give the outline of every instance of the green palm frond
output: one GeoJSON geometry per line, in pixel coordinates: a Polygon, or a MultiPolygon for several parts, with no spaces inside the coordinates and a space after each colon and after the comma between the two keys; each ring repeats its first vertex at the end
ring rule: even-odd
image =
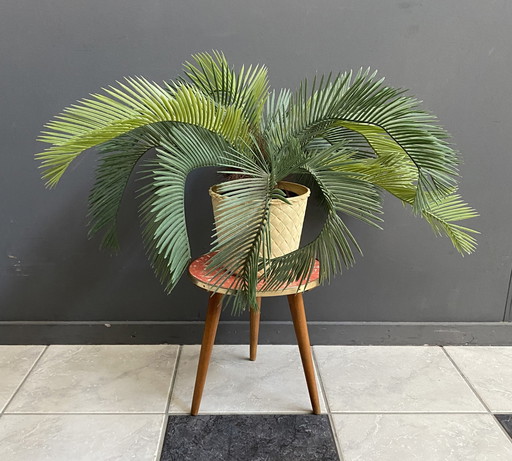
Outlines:
{"type": "Polygon", "coordinates": [[[336,169],[361,175],[365,180],[386,191],[410,205],[414,202],[416,191],[415,181],[417,178],[417,170],[405,159],[391,156],[387,157],[383,157],[359,159],[350,164],[336,166],[336,169]]]}
{"type": "Polygon", "coordinates": [[[379,227],[376,222],[383,220],[375,215],[381,213],[380,196],[378,190],[372,182],[368,181],[366,177],[353,170],[353,166],[359,162],[353,160],[351,151],[346,147],[340,147],[336,145],[322,151],[313,153],[311,158],[303,168],[308,173],[312,176],[322,192],[324,199],[329,201],[333,210],[353,216],[369,224],[379,227]]]}
{"type": "Polygon", "coordinates": [[[456,249],[462,255],[472,253],[476,248],[476,239],[470,234],[479,234],[479,232],[455,223],[479,216],[477,212],[463,201],[459,194],[453,194],[434,204],[427,210],[422,210],[422,215],[438,235],[447,235],[456,249]]]}
{"type": "Polygon", "coordinates": [[[191,256],[185,217],[185,185],[188,174],[195,169],[210,166],[217,166],[229,146],[222,137],[202,128],[193,126],[170,123],[160,123],[149,127],[148,142],[156,141],[157,159],[147,165],[146,171],[151,180],[150,184],[144,187],[141,192],[146,198],[139,209],[144,226],[143,237],[152,266],[167,292],[171,291],[187,267],[191,256]]]}
{"type": "Polygon", "coordinates": [[[148,143],[146,139],[141,139],[139,131],[135,130],[132,132],[118,137],[99,146],[99,152],[101,159],[96,170],[96,180],[89,197],[89,238],[98,232],[103,232],[101,247],[117,250],[119,246],[116,229],[116,224],[120,206],[127,185],[131,175],[140,159],[151,148],[159,143],[155,141],[148,143]]]}
{"type": "Polygon", "coordinates": [[[287,115],[291,97],[291,91],[287,89],[283,89],[277,93],[276,93],[275,89],[268,97],[265,110],[265,116],[262,121],[261,131],[266,134],[267,138],[273,141],[273,145],[280,146],[284,145],[285,134],[283,130],[285,127],[285,119],[287,115]]]}
{"type": "Polygon", "coordinates": [[[205,94],[223,106],[232,106],[242,110],[246,119],[254,129],[258,128],[261,121],[263,110],[268,97],[269,87],[266,66],[258,66],[246,68],[243,66],[237,73],[229,65],[223,53],[214,50],[213,56],[207,53],[199,53],[192,56],[194,63],[186,62],[184,65],[186,77],[205,94]]]}
{"type": "Polygon", "coordinates": [[[342,271],[343,266],[350,267],[355,262],[353,248],[361,252],[359,245],[338,213],[345,213],[377,227],[381,219],[377,216],[381,211],[380,196],[375,185],[366,180],[365,176],[349,169],[355,162],[350,151],[343,144],[330,147],[321,152],[312,152],[309,159],[299,168],[302,175],[301,182],[307,184],[311,182],[317,186],[320,192],[321,205],[326,213],[326,219],[321,231],[313,241],[296,251],[272,260],[268,271],[265,275],[265,289],[273,289],[286,286],[296,280],[308,281],[316,260],[320,260],[320,281],[323,283],[342,271]]]}
{"type": "Polygon", "coordinates": [[[249,178],[221,183],[218,187],[218,192],[224,196],[218,210],[217,225],[214,244],[212,250],[216,252],[209,262],[209,269],[213,276],[212,283],[222,285],[231,274],[237,274],[236,283],[231,289],[236,289],[236,293],[232,298],[234,312],[240,312],[247,308],[257,309],[256,292],[256,287],[258,280],[258,269],[260,265],[266,266],[269,260],[270,245],[264,248],[268,233],[269,211],[274,188],[268,175],[256,175],[249,178]]]}
{"type": "MultiPolygon", "coordinates": [[[[472,253],[476,248],[476,239],[471,235],[479,232],[454,223],[477,217],[478,213],[461,199],[460,195],[456,194],[454,189],[451,194],[437,201],[429,199],[429,206],[421,211],[421,215],[430,225],[436,234],[445,235],[449,238],[454,246],[462,255],[472,253]]],[[[414,175],[409,166],[403,163],[382,163],[380,159],[362,161],[350,166],[352,170],[358,172],[370,182],[390,193],[401,200],[406,205],[413,205],[415,196],[415,187],[413,183],[414,175]]]]}
{"type": "Polygon", "coordinates": [[[82,152],[87,149],[111,140],[132,130],[158,122],[169,121],[186,123],[199,126],[221,135],[227,140],[235,144],[248,140],[248,124],[241,109],[237,107],[220,105],[193,86],[182,83],[164,88],[143,78],[126,78],[126,84],[118,82],[119,88],[111,86],[103,90],[108,94],[93,94],[91,99],[85,99],[67,108],[45,127],[50,131],[44,131],[39,140],[52,145],[37,156],[45,170],[43,176],[49,186],[54,186],[72,161],[82,152]]]}
{"type": "Polygon", "coordinates": [[[236,285],[230,288],[237,290],[231,298],[234,313],[239,313],[248,307],[258,309],[256,297],[256,286],[258,282],[258,270],[260,266],[266,267],[270,261],[271,247],[269,236],[269,212],[272,199],[276,198],[276,178],[269,169],[262,153],[255,149],[252,156],[242,155],[234,150],[226,150],[220,166],[227,168],[236,167],[245,178],[219,184],[216,191],[223,197],[217,210],[216,225],[212,250],[215,253],[209,262],[209,270],[213,277],[212,282],[220,286],[233,274],[237,274],[236,285]]]}
{"type": "Polygon", "coordinates": [[[340,75],[334,79],[329,76],[314,80],[310,92],[306,80],[291,99],[287,117],[281,119],[281,126],[272,128],[272,137],[283,145],[289,137],[299,138],[304,145],[333,127],[339,126],[356,132],[365,138],[377,156],[406,158],[416,170],[417,175],[415,199],[413,204],[416,211],[429,207],[429,199],[436,201],[447,195],[452,191],[456,181],[458,159],[456,153],[447,142],[447,133],[438,125],[435,117],[418,109],[419,102],[414,98],[403,96],[404,91],[384,86],[383,82],[368,72],[360,72],[354,77],[349,73],[340,75]]]}

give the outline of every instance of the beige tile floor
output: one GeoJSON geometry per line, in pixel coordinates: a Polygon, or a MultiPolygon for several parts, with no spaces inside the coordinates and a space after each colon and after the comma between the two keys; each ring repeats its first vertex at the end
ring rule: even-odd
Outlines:
{"type": "MultiPolygon", "coordinates": [[[[492,415],[497,412],[512,413],[512,348],[493,347],[341,346],[314,346],[314,353],[324,410],[332,421],[343,461],[399,461],[512,460],[512,441],[492,415]]],[[[199,346],[145,345],[134,346],[0,346],[0,461],[158,460],[168,413],[188,413],[199,346]]],[[[295,346],[260,346],[257,362],[247,361],[248,346],[215,346],[203,400],[202,413],[306,413],[310,411],[306,387],[297,350],[295,346]]]]}
{"type": "MultiPolygon", "coordinates": [[[[201,412],[209,414],[232,413],[230,414],[279,413],[289,414],[309,412],[311,406],[297,346],[276,346],[262,345],[258,347],[258,355],[255,363],[247,359],[248,347],[243,345],[219,345],[214,347],[209,368],[207,386],[201,402],[201,412]]],[[[170,405],[170,413],[188,413],[190,409],[200,346],[183,346],[170,405]]],[[[322,408],[325,413],[325,405],[322,398],[322,408]]]]}

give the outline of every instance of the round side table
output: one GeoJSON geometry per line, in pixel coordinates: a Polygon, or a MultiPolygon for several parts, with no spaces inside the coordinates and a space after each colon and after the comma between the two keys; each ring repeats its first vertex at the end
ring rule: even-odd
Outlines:
{"type": "MultiPolygon", "coordinates": [[[[191,263],[189,267],[189,274],[194,284],[210,293],[206,318],[196,377],[191,412],[192,416],[198,414],[206,379],[209,364],[221,312],[223,296],[233,294],[232,286],[236,276],[229,277],[218,289],[212,282],[213,276],[207,272],[207,262],[214,255],[210,253],[202,256],[191,263]]],[[[320,414],[320,407],[307,324],[302,293],[319,286],[319,263],[317,260],[308,283],[302,286],[299,280],[292,283],[285,288],[269,291],[257,291],[257,298],[258,304],[261,308],[261,298],[287,295],[292,319],[297,340],[310,398],[314,414],[320,414]]],[[[260,312],[250,309],[250,360],[256,360],[260,318],[260,312]]],[[[261,287],[264,282],[260,282],[261,287]]]]}

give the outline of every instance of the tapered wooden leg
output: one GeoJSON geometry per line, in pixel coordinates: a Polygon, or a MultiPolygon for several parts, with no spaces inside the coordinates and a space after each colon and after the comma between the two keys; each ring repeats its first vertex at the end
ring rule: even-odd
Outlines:
{"type": "Polygon", "coordinates": [[[261,302],[261,298],[257,298],[257,301],[259,309],[257,312],[250,308],[250,361],[255,361],[256,360],[258,341],[259,330],[260,318],[261,302]]]}
{"type": "Polygon", "coordinates": [[[196,377],[191,412],[194,416],[198,414],[201,401],[209,364],[214,343],[222,306],[222,294],[216,293],[209,297],[208,307],[198,365],[196,377]]]}
{"type": "Polygon", "coordinates": [[[303,366],[314,414],[320,414],[320,407],[313,362],[310,343],[302,293],[296,293],[298,294],[288,295],[288,300],[292,318],[297,339],[303,366]]]}

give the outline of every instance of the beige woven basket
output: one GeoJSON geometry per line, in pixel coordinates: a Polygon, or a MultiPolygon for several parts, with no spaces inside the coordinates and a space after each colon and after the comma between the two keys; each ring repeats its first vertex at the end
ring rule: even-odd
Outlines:
{"type": "MultiPolygon", "coordinates": [[[[288,198],[290,205],[278,199],[273,199],[271,203],[269,224],[270,228],[271,252],[271,258],[275,258],[294,251],[299,248],[300,241],[308,198],[310,194],[310,190],[305,186],[290,182],[282,181],[278,183],[278,188],[295,193],[297,196],[288,198]]],[[[215,223],[221,242],[223,235],[222,229],[218,229],[218,208],[222,200],[227,199],[216,192],[216,186],[212,186],[209,191],[212,201],[215,223]]]]}

